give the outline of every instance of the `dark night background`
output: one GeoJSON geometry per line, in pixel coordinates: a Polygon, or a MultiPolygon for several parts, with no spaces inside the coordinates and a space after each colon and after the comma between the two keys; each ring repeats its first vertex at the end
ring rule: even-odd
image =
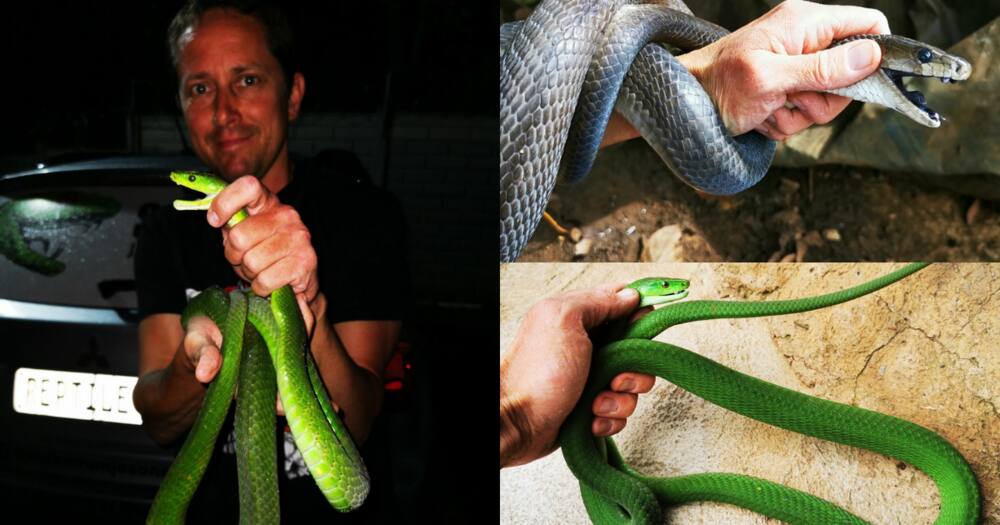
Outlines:
{"type": "MultiPolygon", "coordinates": [[[[43,157],[92,151],[127,152],[127,119],[141,114],[176,114],[175,86],[165,44],[166,27],[181,2],[128,2],[117,4],[68,3],[64,5],[29,8],[23,6],[7,12],[0,40],[5,57],[4,122],[0,156],[43,157]]],[[[464,2],[443,0],[419,2],[285,3],[297,33],[307,88],[302,112],[376,112],[387,106],[399,112],[496,115],[496,96],[491,96],[496,88],[496,57],[481,54],[496,42],[492,10],[464,2]]]]}
{"type": "MultiPolygon", "coordinates": [[[[496,9],[492,4],[441,0],[406,2],[285,2],[295,28],[307,86],[302,115],[319,117],[291,136],[307,155],[327,146],[356,150],[375,182],[397,195],[407,216],[410,244],[406,249],[414,288],[414,316],[405,335],[414,348],[417,379],[431,383],[431,453],[424,466],[424,479],[417,508],[402,508],[404,515],[456,523],[493,521],[497,504],[494,447],[497,325],[496,165],[497,89],[496,9]],[[335,126],[344,120],[356,123],[346,130],[335,126]],[[333,121],[334,133],[323,126],[333,121]]],[[[179,112],[175,102],[175,86],[165,44],[165,31],[181,1],[103,3],[33,3],[5,9],[0,39],[3,69],[0,174],[32,169],[37,165],[114,155],[182,154],[179,112]]]]}

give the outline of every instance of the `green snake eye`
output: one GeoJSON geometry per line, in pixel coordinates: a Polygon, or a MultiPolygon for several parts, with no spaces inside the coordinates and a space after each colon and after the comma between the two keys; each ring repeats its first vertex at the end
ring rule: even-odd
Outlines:
{"type": "Polygon", "coordinates": [[[196,182],[197,178],[195,175],[189,175],[188,181],[193,183],[196,182]]]}
{"type": "Polygon", "coordinates": [[[931,51],[927,48],[920,48],[917,53],[918,60],[922,63],[927,63],[931,61],[932,55],[931,51]]]}

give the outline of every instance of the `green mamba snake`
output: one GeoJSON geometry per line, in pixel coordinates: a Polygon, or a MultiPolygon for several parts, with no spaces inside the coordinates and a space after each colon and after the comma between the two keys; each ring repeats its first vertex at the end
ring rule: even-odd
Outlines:
{"type": "MultiPolygon", "coordinates": [[[[841,303],[871,293],[923,268],[927,264],[915,263],[857,286],[829,294],[792,300],[751,302],[704,300],[671,304],[648,314],[629,327],[624,337],[596,351],[585,393],[560,431],[560,444],[570,470],[579,480],[587,512],[595,523],[661,523],[661,506],[696,501],[715,501],[736,505],[790,523],[865,523],[861,519],[831,503],[783,485],[743,475],[709,473],[667,478],[647,477],[628,467],[610,438],[596,438],[591,432],[593,398],[619,373],[629,371],[654,374],[723,408],[788,430],[884,454],[915,466],[935,481],[941,500],[937,524],[972,524],[978,521],[980,510],[979,487],[971,469],[959,452],[941,436],[919,425],[887,415],[805,395],[735,371],[683,348],[650,340],[669,327],[687,322],[709,319],[769,316],[808,311],[841,303]]],[[[687,295],[687,280],[657,278],[638,281],[629,285],[660,302],[675,301],[687,295]]]]}
{"type": "MultiPolygon", "coordinates": [[[[227,294],[218,287],[209,288],[191,300],[181,316],[184,328],[193,316],[209,316],[220,328],[223,335],[221,369],[206,391],[202,407],[187,438],[158,491],[147,518],[147,524],[183,523],[188,505],[203,475],[234,393],[238,389],[235,424],[241,523],[278,523],[280,518],[278,498],[275,432],[275,384],[280,395],[293,438],[314,480],[331,505],[339,511],[349,511],[361,506],[369,491],[369,478],[363,461],[345,426],[334,411],[311,355],[300,309],[290,286],[285,285],[272,293],[268,300],[237,289],[227,294]]],[[[173,172],[170,178],[177,184],[206,194],[205,198],[193,201],[174,201],[174,208],[181,210],[204,210],[226,185],[225,181],[210,174],[194,172],[173,172]]],[[[245,210],[240,210],[226,223],[232,228],[247,217],[245,210]]]]}

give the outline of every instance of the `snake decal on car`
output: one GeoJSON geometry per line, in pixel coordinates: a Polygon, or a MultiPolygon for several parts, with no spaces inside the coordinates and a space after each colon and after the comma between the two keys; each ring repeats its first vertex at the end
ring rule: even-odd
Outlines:
{"type": "Polygon", "coordinates": [[[58,259],[75,227],[81,227],[88,231],[95,229],[105,220],[117,214],[121,207],[119,202],[106,196],[68,192],[40,194],[19,197],[0,204],[0,253],[19,266],[46,276],[53,276],[65,271],[65,263],[58,259]]]}

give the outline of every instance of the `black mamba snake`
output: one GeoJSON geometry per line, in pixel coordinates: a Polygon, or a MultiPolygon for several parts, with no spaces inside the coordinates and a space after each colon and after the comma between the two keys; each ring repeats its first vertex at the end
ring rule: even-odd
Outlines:
{"type": "MultiPolygon", "coordinates": [[[[579,180],[589,171],[613,107],[627,119],[641,134],[673,172],[691,187],[713,194],[731,195],[753,186],[766,174],[777,145],[756,131],[733,137],[728,133],[712,101],[699,83],[659,42],[687,50],[702,47],[728,34],[727,30],[693,16],[681,2],[649,3],[627,0],[544,0],[528,19],[500,26],[500,259],[511,262],[519,256],[541,218],[562,166],[569,180],[579,180]]],[[[881,45],[883,58],[880,70],[852,86],[829,92],[887,106],[926,126],[937,127],[943,118],[925,105],[922,93],[904,89],[903,76],[932,76],[947,82],[967,79],[972,69],[966,60],[908,38],[891,35],[859,35],[837,42],[833,45],[861,38],[873,39],[881,45]]]]}

